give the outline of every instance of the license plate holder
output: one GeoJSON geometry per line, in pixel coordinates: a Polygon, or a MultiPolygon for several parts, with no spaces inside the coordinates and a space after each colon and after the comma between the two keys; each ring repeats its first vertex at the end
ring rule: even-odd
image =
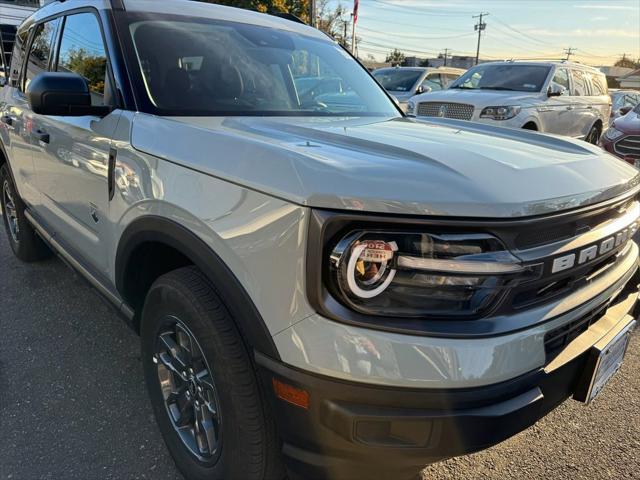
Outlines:
{"type": "Polygon", "coordinates": [[[631,333],[635,327],[636,321],[631,319],[619,333],[612,339],[602,345],[598,344],[592,347],[587,360],[582,378],[574,395],[574,399],[588,404],[592,402],[603,389],[604,387],[620,368],[623,362],[629,342],[631,333]]]}

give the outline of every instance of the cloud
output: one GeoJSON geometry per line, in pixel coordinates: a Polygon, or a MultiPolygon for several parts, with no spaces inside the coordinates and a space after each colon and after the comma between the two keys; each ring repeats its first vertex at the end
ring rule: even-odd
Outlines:
{"type": "Polygon", "coordinates": [[[608,10],[622,10],[637,11],[639,8],[628,5],[621,5],[599,4],[578,4],[573,6],[573,8],[587,9],[608,10]]]}
{"type": "Polygon", "coordinates": [[[613,37],[620,38],[627,38],[636,39],[640,38],[638,33],[631,30],[627,30],[607,28],[608,29],[582,29],[560,30],[538,29],[528,29],[527,33],[534,36],[553,37],[591,37],[595,38],[602,37],[609,38],[613,37]]]}

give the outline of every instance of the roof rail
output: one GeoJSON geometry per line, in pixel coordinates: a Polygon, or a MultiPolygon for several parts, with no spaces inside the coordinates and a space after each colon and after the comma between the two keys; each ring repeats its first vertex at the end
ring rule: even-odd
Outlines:
{"type": "Polygon", "coordinates": [[[296,16],[290,13],[284,12],[276,12],[271,14],[271,15],[291,21],[298,23],[308,25],[303,20],[296,16]]]}

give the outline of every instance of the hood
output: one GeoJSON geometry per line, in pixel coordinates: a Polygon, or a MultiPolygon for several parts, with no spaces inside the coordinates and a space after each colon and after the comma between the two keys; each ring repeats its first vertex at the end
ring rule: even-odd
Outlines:
{"type": "Polygon", "coordinates": [[[315,117],[278,118],[252,117],[216,117],[162,118],[139,113],[134,120],[131,145],[138,150],[300,205],[329,209],[356,210],[381,213],[497,218],[536,215],[603,201],[626,192],[638,183],[638,170],[589,144],[529,132],[456,121],[434,124],[404,118],[388,119],[373,118],[343,119],[315,117]]]}
{"type": "Polygon", "coordinates": [[[625,115],[616,119],[613,125],[616,129],[621,131],[627,134],[631,134],[640,135],[640,114],[632,110],[625,115]]]}
{"type": "Polygon", "coordinates": [[[417,95],[413,99],[416,103],[423,102],[443,102],[466,103],[481,108],[488,106],[494,106],[517,105],[525,106],[528,104],[538,103],[543,96],[540,92],[530,92],[503,91],[458,89],[454,88],[417,95]]]}

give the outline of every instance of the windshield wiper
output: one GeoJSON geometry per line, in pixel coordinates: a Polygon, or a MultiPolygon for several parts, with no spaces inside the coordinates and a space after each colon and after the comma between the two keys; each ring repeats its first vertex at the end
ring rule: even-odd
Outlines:
{"type": "Polygon", "coordinates": [[[476,89],[476,87],[470,87],[461,85],[458,85],[449,87],[451,89],[476,89]]]}

